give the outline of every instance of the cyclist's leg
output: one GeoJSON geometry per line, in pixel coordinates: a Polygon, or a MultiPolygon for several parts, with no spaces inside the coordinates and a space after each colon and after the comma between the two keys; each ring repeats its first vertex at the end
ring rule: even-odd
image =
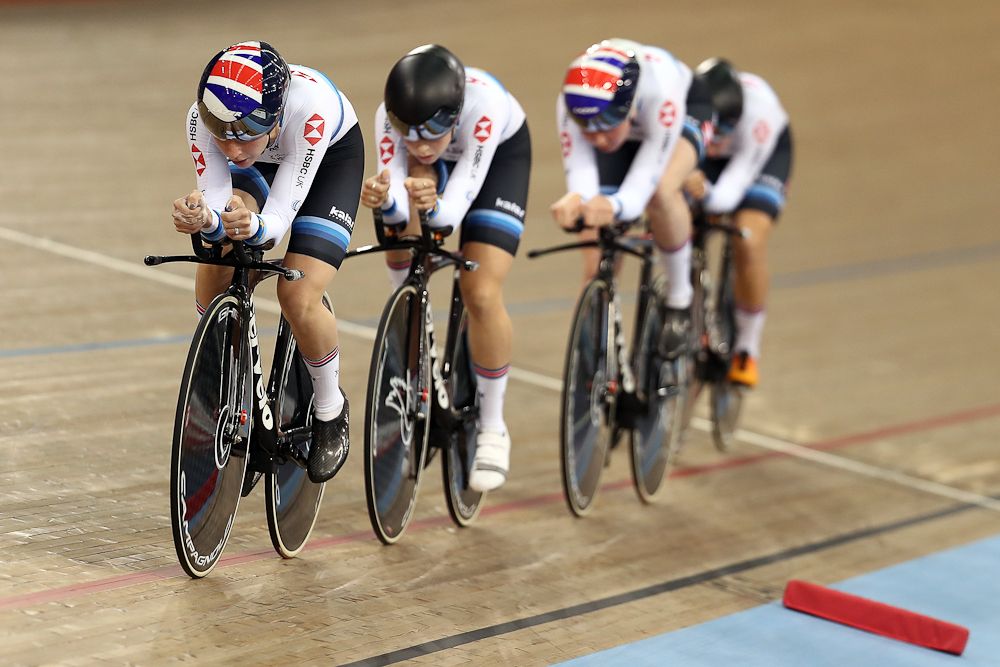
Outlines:
{"type": "Polygon", "coordinates": [[[348,247],[358,206],[364,166],[363,143],[359,127],[355,127],[327,151],[310,191],[293,221],[291,237],[284,262],[287,267],[302,270],[305,277],[297,281],[279,281],[277,292],[283,315],[288,320],[313,382],[314,396],[313,444],[309,459],[309,475],[314,482],[324,481],[335,475],[346,459],[348,447],[348,404],[339,384],[340,356],[336,317],[322,302],[324,292],[336,276],[348,247]]]}
{"type": "Polygon", "coordinates": [[[510,440],[503,416],[504,399],[511,352],[512,324],[503,299],[503,286],[512,265],[523,230],[531,160],[530,136],[526,125],[498,148],[482,188],[463,223],[460,240],[463,255],[480,263],[477,271],[461,273],[461,289],[469,320],[468,337],[479,397],[479,417],[476,455],[469,485],[478,492],[497,488],[505,481],[509,463],[510,440]]]}
{"type": "Polygon", "coordinates": [[[790,132],[787,128],[780,138],[771,157],[765,165],[760,176],[749,189],[734,214],[734,224],[748,231],[749,237],[733,239],[734,282],[733,286],[736,311],[737,338],[734,347],[737,354],[730,372],[730,380],[753,387],[758,381],[756,362],[760,355],[760,343],[765,320],[769,283],[767,260],[767,244],[773,225],[778,218],[784,205],[786,186],[790,174],[792,149],[790,132]]]}

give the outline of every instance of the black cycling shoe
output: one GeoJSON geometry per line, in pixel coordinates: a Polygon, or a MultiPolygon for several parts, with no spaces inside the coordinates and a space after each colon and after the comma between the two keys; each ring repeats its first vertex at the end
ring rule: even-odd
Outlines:
{"type": "Polygon", "coordinates": [[[684,352],[690,336],[691,325],[690,308],[680,309],[666,307],[663,324],[658,345],[658,352],[667,359],[674,359],[684,352]]]}
{"type": "Polygon", "coordinates": [[[324,421],[314,418],[312,426],[312,443],[309,452],[307,470],[309,478],[313,483],[323,483],[334,477],[346,461],[349,449],[349,404],[345,394],[343,408],[341,414],[331,421],[324,421]]]}

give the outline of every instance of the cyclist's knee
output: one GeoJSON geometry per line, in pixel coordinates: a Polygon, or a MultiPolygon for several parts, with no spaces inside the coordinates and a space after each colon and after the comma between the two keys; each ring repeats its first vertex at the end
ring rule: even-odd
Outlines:
{"type": "Polygon", "coordinates": [[[752,209],[744,209],[737,212],[734,217],[734,222],[738,227],[750,233],[745,237],[736,239],[735,246],[738,260],[762,261],[766,255],[767,244],[773,222],[772,217],[765,212],[752,209]]]}
{"type": "Polygon", "coordinates": [[[473,318],[487,317],[498,310],[503,309],[502,287],[490,281],[463,284],[462,294],[465,307],[473,318]]]}
{"type": "Polygon", "coordinates": [[[316,310],[323,307],[321,300],[323,289],[314,289],[304,280],[292,282],[282,280],[278,285],[277,294],[282,313],[292,324],[308,320],[316,310]]]}

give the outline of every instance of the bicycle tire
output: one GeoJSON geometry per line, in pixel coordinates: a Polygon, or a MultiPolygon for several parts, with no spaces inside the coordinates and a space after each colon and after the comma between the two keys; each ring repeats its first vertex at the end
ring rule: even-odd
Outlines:
{"type": "MultiPolygon", "coordinates": [[[[731,268],[728,264],[722,267],[722,274],[714,307],[714,334],[713,351],[719,364],[719,372],[710,385],[709,395],[713,442],[718,450],[725,453],[731,450],[733,444],[746,389],[728,381],[728,369],[733,356],[737,333],[731,268]]],[[[724,252],[724,262],[730,262],[729,247],[724,252]]]]}
{"type": "Polygon", "coordinates": [[[474,521],[480,512],[485,493],[472,490],[468,485],[476,449],[478,401],[476,378],[472,368],[472,363],[467,340],[467,317],[463,312],[451,361],[447,385],[451,409],[455,417],[445,445],[445,451],[442,457],[442,472],[449,513],[457,526],[465,527],[474,521]]]}
{"type": "Polygon", "coordinates": [[[424,320],[424,305],[415,285],[405,284],[392,294],[384,309],[374,342],[366,401],[364,464],[368,513],[375,535],[385,544],[392,544],[401,538],[412,518],[423,470],[427,447],[431,384],[428,341],[424,320]]]}
{"type": "Polygon", "coordinates": [[[670,360],[660,354],[658,344],[665,316],[665,279],[661,276],[654,283],[639,322],[637,341],[632,350],[632,366],[636,375],[639,410],[631,430],[631,464],[634,486],[642,502],[650,503],[655,499],[679,447],[680,424],[683,411],[683,389],[685,385],[687,360],[685,354],[670,360]]]}
{"type": "MultiPolygon", "coordinates": [[[[268,527],[273,547],[283,558],[294,558],[305,545],[315,525],[324,493],[325,483],[316,484],[309,480],[307,471],[290,459],[278,463],[273,471],[266,474],[265,501],[268,527]]],[[[270,387],[274,387],[273,408],[278,432],[284,434],[293,429],[311,429],[312,423],[313,387],[310,375],[286,319],[282,316],[279,325],[279,340],[287,334],[287,345],[275,355],[270,387]]],[[[322,304],[332,312],[332,305],[328,295],[323,293],[322,304]]],[[[311,442],[311,437],[304,443],[304,451],[308,452],[311,442]]]]}
{"type": "Polygon", "coordinates": [[[214,569],[227,543],[239,504],[247,460],[246,444],[249,436],[249,419],[240,424],[240,416],[251,412],[252,388],[249,380],[249,350],[244,319],[239,301],[234,295],[224,294],[214,299],[204,313],[193,336],[180,386],[172,445],[171,466],[171,523],[173,540],[180,564],[186,573],[193,578],[205,577],[214,569]]]}
{"type": "Polygon", "coordinates": [[[585,516],[591,509],[597,492],[614,430],[615,386],[617,379],[613,321],[610,315],[611,298],[608,284],[603,279],[593,279],[585,288],[579,299],[572,322],[564,367],[560,425],[560,454],[564,494],[571,512],[578,517],[585,516]]]}

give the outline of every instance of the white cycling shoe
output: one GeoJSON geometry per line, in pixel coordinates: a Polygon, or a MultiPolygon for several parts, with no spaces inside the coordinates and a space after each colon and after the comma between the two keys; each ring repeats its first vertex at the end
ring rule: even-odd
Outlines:
{"type": "Polygon", "coordinates": [[[493,490],[503,485],[506,480],[509,467],[511,441],[508,432],[480,431],[477,435],[477,446],[471,474],[469,480],[469,487],[476,492],[484,492],[493,490]]]}

